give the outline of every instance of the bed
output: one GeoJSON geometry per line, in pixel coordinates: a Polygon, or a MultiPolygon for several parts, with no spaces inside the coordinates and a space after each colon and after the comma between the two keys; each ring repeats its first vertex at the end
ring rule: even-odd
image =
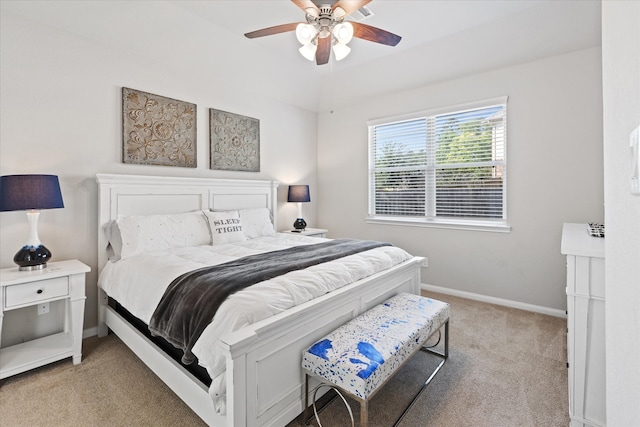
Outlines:
{"type": "MultiPolygon", "coordinates": [[[[224,366],[224,407],[222,411],[214,403],[209,385],[164,351],[129,321],[114,305],[114,298],[100,286],[98,290],[98,336],[104,336],[110,331],[116,335],[206,423],[213,426],[284,426],[303,411],[304,393],[304,375],[300,368],[301,352],[316,340],[371,307],[400,292],[419,293],[421,258],[410,256],[399,263],[265,318],[223,334],[207,346],[214,349],[224,366]]],[[[119,218],[135,216],[168,215],[199,211],[220,211],[269,209],[274,230],[278,229],[277,206],[278,182],[272,181],[98,174],[99,201],[98,218],[98,268],[100,277],[106,276],[112,266],[108,226],[119,218]]],[[[265,237],[268,241],[285,244],[298,237],[303,244],[317,238],[280,233],[265,237]]],[[[243,247],[258,243],[248,242],[243,247]]]]}

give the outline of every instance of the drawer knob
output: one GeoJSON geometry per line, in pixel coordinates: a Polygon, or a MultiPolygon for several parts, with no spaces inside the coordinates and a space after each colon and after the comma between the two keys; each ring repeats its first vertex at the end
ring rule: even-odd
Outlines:
{"type": "Polygon", "coordinates": [[[43,289],[39,289],[35,292],[37,292],[37,294],[42,294],[43,293],[43,289]]]}

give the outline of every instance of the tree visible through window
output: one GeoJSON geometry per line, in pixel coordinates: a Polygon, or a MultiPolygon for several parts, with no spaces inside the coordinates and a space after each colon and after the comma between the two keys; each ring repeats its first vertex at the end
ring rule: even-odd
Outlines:
{"type": "Polygon", "coordinates": [[[463,110],[446,111],[431,115],[427,114],[402,120],[379,121],[369,125],[370,165],[370,217],[393,217],[423,219],[506,221],[505,203],[506,175],[506,99],[505,101],[463,110]]]}

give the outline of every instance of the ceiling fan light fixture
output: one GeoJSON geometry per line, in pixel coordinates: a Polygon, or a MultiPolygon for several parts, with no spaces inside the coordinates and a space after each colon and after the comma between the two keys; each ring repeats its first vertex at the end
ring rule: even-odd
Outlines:
{"type": "Polygon", "coordinates": [[[316,45],[312,43],[308,43],[300,48],[299,49],[300,54],[305,58],[310,61],[312,61],[315,59],[315,55],[317,50],[317,45],[316,45]]]}
{"type": "Polygon", "coordinates": [[[316,29],[313,25],[309,24],[299,23],[296,28],[296,36],[299,42],[303,45],[307,45],[313,40],[317,33],[316,29]]]}
{"type": "Polygon", "coordinates": [[[341,43],[345,45],[349,43],[352,39],[354,34],[354,29],[351,23],[347,22],[343,22],[334,26],[333,31],[333,35],[339,43],[341,43]]]}
{"type": "Polygon", "coordinates": [[[333,51],[335,56],[336,61],[339,61],[345,58],[350,53],[351,49],[350,47],[345,44],[340,43],[336,43],[333,47],[333,51]]]}

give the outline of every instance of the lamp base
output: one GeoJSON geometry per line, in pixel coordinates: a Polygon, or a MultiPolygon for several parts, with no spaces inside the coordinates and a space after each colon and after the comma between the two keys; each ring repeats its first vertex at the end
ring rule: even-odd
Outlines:
{"type": "Polygon", "coordinates": [[[295,222],[293,224],[294,229],[298,230],[302,230],[306,229],[306,222],[301,218],[297,218],[295,222]]]}
{"type": "Polygon", "coordinates": [[[38,246],[25,246],[18,251],[14,257],[14,261],[19,267],[19,271],[28,271],[46,268],[46,263],[51,257],[51,253],[43,244],[38,246]]]}

